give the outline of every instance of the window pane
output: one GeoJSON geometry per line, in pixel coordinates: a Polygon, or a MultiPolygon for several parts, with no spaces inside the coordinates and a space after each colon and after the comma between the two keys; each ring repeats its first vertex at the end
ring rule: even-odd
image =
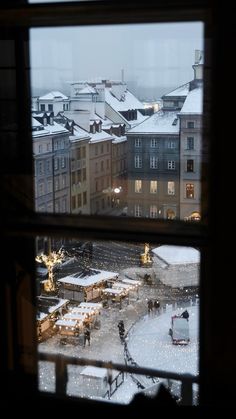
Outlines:
{"type": "MultiPolygon", "coordinates": [[[[50,354],[62,354],[74,357],[76,361],[85,358],[107,361],[123,365],[138,366],[179,373],[188,373],[197,376],[199,369],[198,337],[199,317],[199,274],[200,252],[196,248],[165,245],[155,245],[120,242],[87,241],[50,239],[43,237],[36,240],[37,256],[37,330],[39,359],[41,354],[47,353],[47,361],[50,361],[50,354]],[[190,315],[186,320],[185,314],[190,315]]],[[[128,404],[137,391],[157,391],[161,383],[169,387],[174,397],[180,399],[180,382],[150,376],[124,374],[117,371],[112,371],[112,387],[108,386],[110,377],[107,370],[88,366],[69,365],[67,386],[65,383],[66,394],[91,398],[101,398],[128,404]]],[[[39,390],[43,391],[56,392],[55,363],[39,360],[39,390]]],[[[197,403],[197,388],[194,384],[194,403],[197,403]]],[[[153,206],[152,213],[156,211],[153,206]]]]}
{"type": "Polygon", "coordinates": [[[201,216],[202,110],[203,92],[203,26],[201,22],[188,23],[115,25],[99,26],[31,29],[31,39],[32,121],[32,131],[35,166],[35,211],[48,211],[72,214],[92,214],[152,218],[151,206],[156,205],[158,218],[168,219],[170,211],[175,213],[172,218],[184,220],[199,220],[201,216]],[[194,183],[194,195],[190,201],[186,188],[187,183],[194,183]],[[158,191],[150,193],[150,182],[158,182],[158,191]],[[142,182],[142,188],[136,193],[136,178],[142,182]],[[46,187],[51,181],[51,190],[46,187]],[[193,216],[198,212],[199,218],[193,216]]]}

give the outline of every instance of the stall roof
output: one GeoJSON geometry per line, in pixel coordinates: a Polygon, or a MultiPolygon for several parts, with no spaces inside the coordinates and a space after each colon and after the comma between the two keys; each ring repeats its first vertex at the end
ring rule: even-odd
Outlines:
{"type": "Polygon", "coordinates": [[[97,309],[101,309],[103,307],[101,303],[99,303],[81,302],[79,305],[79,307],[92,308],[97,309]]]}
{"type": "Polygon", "coordinates": [[[87,271],[84,271],[62,278],[57,282],[59,282],[67,284],[75,285],[83,287],[87,287],[93,285],[97,283],[111,279],[115,279],[118,275],[118,274],[119,273],[100,270],[95,270],[91,269],[87,271]]]}
{"type": "Polygon", "coordinates": [[[60,319],[56,321],[55,324],[55,325],[60,326],[71,327],[75,327],[77,325],[77,321],[75,320],[60,319]]]}
{"type": "Polygon", "coordinates": [[[122,289],[110,288],[106,288],[102,291],[105,293],[109,294],[120,295],[124,293],[124,290],[122,289]]]}

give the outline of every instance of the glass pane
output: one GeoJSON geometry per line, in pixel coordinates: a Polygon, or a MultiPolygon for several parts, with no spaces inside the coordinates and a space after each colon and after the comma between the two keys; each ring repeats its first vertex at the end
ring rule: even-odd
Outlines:
{"type": "Polygon", "coordinates": [[[169,219],[201,220],[201,186],[203,87],[203,67],[204,63],[203,40],[203,24],[199,22],[189,23],[115,25],[87,27],[31,29],[30,50],[31,54],[32,114],[32,130],[35,172],[35,209],[39,212],[106,215],[169,219]]]}
{"type": "MultiPolygon", "coordinates": [[[[196,248],[165,245],[132,243],[108,241],[87,241],[50,239],[45,237],[37,239],[37,326],[39,365],[39,387],[41,391],[54,392],[63,387],[64,394],[83,397],[108,399],[121,403],[129,403],[134,395],[140,391],[150,395],[155,394],[162,382],[168,387],[174,399],[185,404],[185,400],[181,399],[181,377],[179,381],[160,376],[162,371],[183,374],[191,374],[194,382],[199,372],[199,274],[200,252],[196,248]],[[75,363],[84,358],[125,365],[157,369],[160,375],[151,376],[147,374],[125,374],[117,369],[112,371],[92,365],[72,365],[71,359],[67,362],[68,380],[66,376],[58,388],[59,378],[56,373],[55,360],[49,357],[56,354],[73,357],[75,363]]],[[[197,404],[198,392],[197,384],[193,384],[193,404],[197,404]]]]}

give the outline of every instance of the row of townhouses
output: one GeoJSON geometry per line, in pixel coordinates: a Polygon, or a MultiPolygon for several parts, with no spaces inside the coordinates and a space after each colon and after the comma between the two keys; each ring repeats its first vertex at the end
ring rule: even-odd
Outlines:
{"type": "Polygon", "coordinates": [[[32,124],[33,147],[35,168],[35,202],[36,210],[42,212],[54,212],[78,214],[127,214],[128,216],[158,218],[196,220],[200,219],[201,177],[201,149],[203,74],[203,60],[202,51],[195,51],[194,79],[162,97],[162,108],[154,113],[152,108],[147,108],[128,90],[125,82],[108,80],[75,82],[71,84],[71,90],[69,98],[60,92],[51,92],[43,96],[33,99],[32,124]]]}

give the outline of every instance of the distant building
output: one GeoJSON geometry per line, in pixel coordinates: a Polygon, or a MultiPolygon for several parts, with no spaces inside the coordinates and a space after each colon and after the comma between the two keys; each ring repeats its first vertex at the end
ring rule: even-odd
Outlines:
{"type": "Polygon", "coordinates": [[[33,113],[32,124],[33,151],[35,168],[34,173],[35,197],[35,210],[38,212],[45,212],[70,213],[70,178],[69,155],[69,131],[57,123],[53,119],[53,113],[45,113],[33,113]]]}
{"type": "Polygon", "coordinates": [[[153,115],[141,124],[133,128],[127,133],[128,143],[128,194],[127,198],[128,204],[128,215],[136,217],[161,218],[168,218],[170,219],[179,218],[179,179],[180,165],[179,158],[180,154],[179,131],[179,120],[175,112],[171,111],[165,112],[161,110],[153,115]]]}
{"type": "Polygon", "coordinates": [[[200,211],[201,189],[201,174],[200,170],[201,162],[202,141],[201,134],[202,124],[203,56],[202,52],[197,50],[195,55],[194,74],[194,79],[162,97],[163,104],[161,109],[143,122],[128,131],[127,135],[128,143],[128,194],[127,198],[128,206],[128,215],[138,217],[162,218],[167,219],[199,220],[201,216],[200,211]]]}
{"type": "Polygon", "coordinates": [[[58,91],[52,91],[42,96],[38,97],[37,101],[37,111],[44,112],[54,112],[55,115],[62,111],[69,110],[69,98],[65,95],[62,93],[58,91]]]}

